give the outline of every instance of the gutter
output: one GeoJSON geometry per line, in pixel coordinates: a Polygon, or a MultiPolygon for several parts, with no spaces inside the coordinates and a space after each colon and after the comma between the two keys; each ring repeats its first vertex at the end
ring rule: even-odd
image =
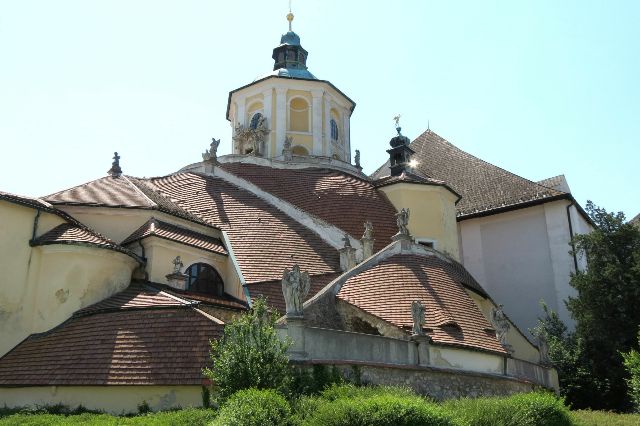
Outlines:
{"type": "Polygon", "coordinates": [[[577,253],[575,252],[574,235],[571,218],[570,208],[576,204],[573,200],[566,206],[567,219],[569,227],[570,240],[570,244],[572,248],[572,253],[574,264],[575,272],[578,273],[578,268],[577,253]]]}
{"type": "Polygon", "coordinates": [[[39,218],[41,214],[41,210],[39,209],[38,208],[34,219],[32,234],[31,242],[35,241],[36,237],[38,224],[39,222],[39,218]]]}

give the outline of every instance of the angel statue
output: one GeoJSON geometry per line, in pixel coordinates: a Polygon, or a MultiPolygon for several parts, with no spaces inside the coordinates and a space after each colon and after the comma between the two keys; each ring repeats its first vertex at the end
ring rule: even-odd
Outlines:
{"type": "Polygon", "coordinates": [[[424,335],[423,327],[425,323],[425,307],[420,301],[416,300],[412,302],[411,309],[413,323],[413,327],[412,334],[415,335],[424,335]]]}
{"type": "Polygon", "coordinates": [[[498,308],[494,307],[491,310],[491,321],[496,331],[496,336],[500,343],[504,346],[508,346],[507,339],[507,334],[510,328],[510,324],[503,309],[503,305],[501,303],[498,308]]]}
{"type": "Polygon", "coordinates": [[[180,256],[177,256],[173,261],[174,268],[173,273],[176,274],[181,274],[181,271],[184,265],[182,261],[181,260],[180,256]]]}
{"type": "Polygon", "coordinates": [[[373,225],[368,219],[364,224],[364,226],[365,230],[363,234],[362,239],[368,240],[372,240],[373,238],[373,225]]]}
{"type": "Polygon", "coordinates": [[[202,155],[204,161],[217,161],[217,150],[219,146],[220,142],[220,139],[216,140],[215,138],[212,138],[212,142],[210,145],[210,149],[205,151],[202,155]]]}
{"type": "Polygon", "coordinates": [[[308,295],[310,288],[310,280],[307,272],[301,273],[299,266],[297,264],[293,266],[292,270],[285,269],[282,280],[282,289],[286,305],[286,315],[289,317],[301,317],[303,314],[303,304],[304,298],[308,295]]]}
{"type": "Polygon", "coordinates": [[[398,229],[398,234],[408,236],[409,234],[408,225],[409,221],[410,211],[408,208],[402,208],[401,211],[396,214],[396,218],[398,229]]]}

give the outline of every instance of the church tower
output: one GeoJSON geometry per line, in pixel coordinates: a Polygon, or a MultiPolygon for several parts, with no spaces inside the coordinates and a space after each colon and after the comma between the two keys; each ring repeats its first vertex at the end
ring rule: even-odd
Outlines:
{"type": "Polygon", "coordinates": [[[308,52],[301,46],[300,37],[291,29],[294,16],[291,12],[287,16],[289,31],[281,36],[280,44],[273,49],[272,57],[274,61],[273,71],[249,84],[230,92],[227,109],[227,118],[232,125],[233,155],[253,155],[276,160],[287,161],[302,160],[306,157],[323,157],[346,162],[351,162],[350,135],[350,118],[356,103],[328,81],[316,78],[307,68],[308,52]]]}

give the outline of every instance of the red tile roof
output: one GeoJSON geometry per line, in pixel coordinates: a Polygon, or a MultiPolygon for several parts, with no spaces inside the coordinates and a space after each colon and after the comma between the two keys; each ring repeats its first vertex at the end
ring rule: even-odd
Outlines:
{"type": "Polygon", "coordinates": [[[375,250],[379,250],[391,243],[391,237],[397,233],[395,216],[396,210],[383,193],[379,191],[368,180],[339,171],[317,168],[293,169],[281,169],[242,163],[226,163],[220,167],[256,185],[262,189],[339,228],[356,238],[360,238],[364,231],[364,222],[368,220],[372,222],[376,239],[375,250]]]}
{"type": "MultiPolygon", "coordinates": [[[[566,196],[566,193],[550,188],[516,175],[482,160],[456,147],[432,131],[428,130],[413,141],[410,146],[416,152],[412,158],[417,160],[416,171],[427,177],[442,180],[463,197],[457,205],[457,214],[459,218],[470,217],[477,214],[520,204],[566,196]]],[[[379,179],[390,174],[388,161],[372,174],[372,178],[379,179]]]]}
{"type": "Polygon", "coordinates": [[[412,255],[395,255],[346,281],[337,295],[338,298],[386,321],[396,326],[410,330],[412,326],[411,302],[419,299],[425,306],[426,327],[433,330],[428,332],[436,343],[460,346],[501,353],[506,353],[497,340],[491,325],[458,281],[458,272],[451,269],[449,263],[434,256],[412,255]]]}
{"type": "Polygon", "coordinates": [[[132,208],[156,210],[202,224],[206,224],[202,220],[179,207],[176,203],[149,188],[143,179],[123,175],[116,177],[108,176],[43,197],[47,201],[54,205],[78,205],[87,206],[132,208]]]}
{"type": "MultiPolygon", "coordinates": [[[[282,286],[281,279],[277,280],[251,284],[247,286],[251,298],[254,299],[258,297],[265,297],[268,305],[276,309],[279,313],[284,314],[286,310],[286,307],[282,290],[282,286]]],[[[309,293],[305,299],[305,301],[311,298],[319,291],[336,278],[342,274],[340,273],[334,273],[330,274],[310,276],[310,284],[311,284],[309,293]]]]}
{"type": "Polygon", "coordinates": [[[151,179],[146,182],[162,195],[177,200],[181,207],[211,224],[227,232],[235,255],[247,283],[254,283],[280,279],[285,268],[290,268],[297,263],[301,268],[313,275],[332,273],[340,271],[338,251],[326,243],[316,234],[271,205],[249,192],[218,178],[191,173],[179,173],[165,177],[151,179]]]}
{"type": "Polygon", "coordinates": [[[223,326],[213,321],[209,317],[163,293],[138,286],[133,286],[123,292],[79,312],[68,321],[49,332],[29,337],[0,359],[0,386],[73,385],[199,385],[203,379],[201,368],[208,362],[209,340],[219,338],[223,331],[223,326]]]}
{"type": "Polygon", "coordinates": [[[57,226],[42,235],[31,242],[31,246],[36,246],[56,244],[73,244],[88,245],[118,251],[128,255],[139,261],[140,259],[135,253],[117,244],[111,240],[84,226],[76,222],[77,223],[64,223],[57,226]]]}
{"type": "Polygon", "coordinates": [[[176,242],[184,244],[204,250],[224,255],[228,254],[223,244],[219,239],[175,225],[152,218],[126,238],[121,244],[126,245],[150,236],[154,236],[176,242]]]}

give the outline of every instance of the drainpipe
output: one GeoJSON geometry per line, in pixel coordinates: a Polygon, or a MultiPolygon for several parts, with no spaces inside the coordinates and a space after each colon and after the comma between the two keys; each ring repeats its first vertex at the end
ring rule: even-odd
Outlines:
{"type": "Polygon", "coordinates": [[[574,236],[571,218],[570,209],[575,204],[574,201],[570,201],[572,202],[566,207],[567,217],[569,227],[570,239],[570,243],[572,248],[572,252],[574,264],[575,271],[577,274],[578,270],[578,266],[577,255],[575,251],[575,245],[573,241],[574,236]]]}

